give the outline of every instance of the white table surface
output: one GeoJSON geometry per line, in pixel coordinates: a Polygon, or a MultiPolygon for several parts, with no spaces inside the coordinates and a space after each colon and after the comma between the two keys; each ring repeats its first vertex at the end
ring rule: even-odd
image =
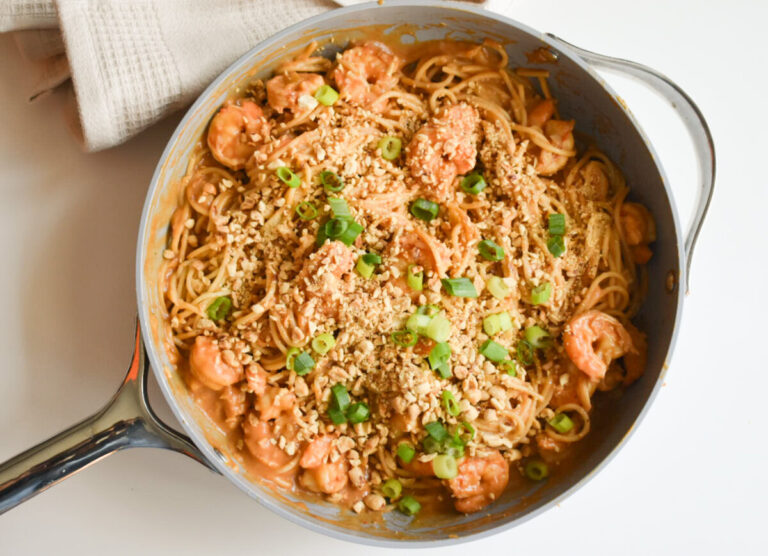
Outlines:
{"type": "MultiPolygon", "coordinates": [[[[518,528],[468,545],[418,552],[422,554],[746,554],[768,553],[764,501],[768,492],[765,395],[768,390],[765,317],[766,313],[768,190],[764,171],[768,157],[764,26],[768,18],[768,3],[755,1],[584,1],[498,0],[489,6],[538,29],[551,31],[583,47],[645,63],[672,77],[695,99],[710,122],[718,150],[718,188],[693,262],[691,288],[666,384],[645,420],[615,459],[595,479],[560,505],[518,528]]],[[[0,461],[7,458],[95,411],[114,391],[128,363],[135,310],[133,260],[140,210],[153,168],[179,117],[172,117],[119,148],[88,156],[80,153],[51,102],[28,105],[24,99],[32,79],[9,37],[0,36],[0,268],[1,316],[0,461]]],[[[182,456],[157,450],[130,450],[111,457],[0,517],[0,554],[333,554],[337,556],[386,553],[319,536],[269,513],[224,480],[182,456]]],[[[696,185],[692,152],[684,130],[667,106],[652,94],[625,80],[610,78],[650,135],[672,182],[683,219],[690,213],[696,185]]],[[[165,418],[169,413],[160,396],[154,395],[155,405],[165,418]]]]}

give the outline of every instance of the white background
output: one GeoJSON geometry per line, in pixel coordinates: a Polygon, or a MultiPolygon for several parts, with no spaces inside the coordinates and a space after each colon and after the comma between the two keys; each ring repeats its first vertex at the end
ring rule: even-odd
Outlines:
{"type": "MultiPolygon", "coordinates": [[[[422,551],[418,554],[735,554],[768,554],[764,502],[768,493],[766,313],[768,198],[768,136],[765,25],[768,20],[768,3],[760,1],[583,1],[499,0],[489,6],[542,31],[551,31],[585,48],[645,63],[670,76],[695,98],[712,127],[718,154],[717,191],[693,262],[691,287],[667,381],[646,419],[616,458],[584,488],[547,513],[513,530],[468,545],[422,551]]],[[[121,380],[130,355],[135,309],[133,258],[140,211],[153,168],[179,117],[174,116],[121,147],[97,154],[81,155],[50,100],[30,106],[24,100],[33,80],[8,37],[0,36],[0,349],[0,461],[86,416],[106,401],[121,380]]],[[[226,481],[184,457],[156,450],[133,450],[113,456],[0,517],[0,554],[33,554],[383,554],[387,551],[359,547],[306,531],[266,511],[226,481]]],[[[695,189],[694,157],[683,128],[663,102],[636,85],[610,78],[648,132],[672,182],[683,221],[690,215],[695,189]]],[[[165,403],[155,395],[155,406],[167,417],[165,403]]]]}

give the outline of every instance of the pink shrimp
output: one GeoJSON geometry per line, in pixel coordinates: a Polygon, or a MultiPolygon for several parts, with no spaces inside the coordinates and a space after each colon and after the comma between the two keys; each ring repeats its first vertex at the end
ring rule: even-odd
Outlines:
{"type": "Polygon", "coordinates": [[[509,479],[509,465],[499,451],[494,451],[490,455],[482,457],[466,457],[459,463],[457,476],[446,483],[454,498],[454,506],[458,512],[469,513],[478,511],[497,499],[507,486],[509,479]]]}
{"type": "Polygon", "coordinates": [[[190,351],[189,359],[190,369],[193,375],[209,388],[218,391],[241,380],[243,376],[243,368],[241,364],[235,361],[225,362],[218,344],[212,338],[205,336],[198,336],[190,351]]]}
{"type": "Polygon", "coordinates": [[[229,386],[224,388],[219,398],[221,400],[225,415],[225,419],[226,423],[230,428],[234,428],[240,422],[240,418],[246,413],[246,396],[243,390],[236,386],[229,386]]]}
{"type": "Polygon", "coordinates": [[[282,449],[278,445],[276,441],[284,428],[283,423],[278,423],[255,420],[252,415],[243,422],[243,436],[245,445],[249,452],[261,463],[272,469],[277,469],[285,466],[290,463],[293,458],[282,449]]]}
{"type": "Polygon", "coordinates": [[[324,83],[323,77],[319,74],[290,72],[270,79],[266,84],[268,104],[276,111],[280,113],[287,109],[294,114],[305,113],[318,103],[312,96],[324,83]],[[303,97],[309,97],[308,101],[304,103],[303,97]]]}
{"type": "Polygon", "coordinates": [[[578,369],[595,381],[600,381],[604,376],[611,361],[630,352],[636,352],[629,334],[622,324],[615,318],[600,311],[591,310],[572,318],[567,324],[563,333],[563,342],[566,353],[578,369]]]}
{"type": "MultiPolygon", "coordinates": [[[[572,150],[575,144],[573,135],[574,121],[550,120],[544,123],[543,129],[544,133],[552,145],[560,149],[567,150],[572,150]]],[[[566,165],[569,157],[565,155],[555,153],[542,149],[538,157],[536,168],[537,173],[541,175],[548,176],[555,174],[566,165]]]]}
{"type": "Polygon", "coordinates": [[[291,412],[296,402],[296,397],[294,393],[289,390],[275,386],[267,386],[263,395],[258,397],[255,406],[259,413],[260,420],[265,421],[277,418],[281,414],[291,412]]]}
{"type": "Polygon", "coordinates": [[[646,264],[650,259],[653,253],[647,245],[656,240],[656,234],[655,223],[652,216],[646,207],[638,203],[626,202],[621,205],[620,214],[621,225],[624,233],[625,239],[631,250],[634,262],[638,264],[646,264]]]}
{"type": "Polygon", "coordinates": [[[299,478],[300,484],[305,488],[311,491],[328,494],[332,494],[341,491],[347,484],[348,480],[346,459],[339,457],[336,461],[332,462],[324,463],[318,466],[305,470],[299,478]]]}
{"type": "Polygon", "coordinates": [[[543,99],[528,110],[527,119],[528,126],[535,126],[541,128],[552,116],[554,114],[555,104],[553,99],[543,99]]]}
{"type": "Polygon", "coordinates": [[[626,353],[623,358],[623,361],[626,373],[624,377],[623,383],[626,387],[631,384],[641,377],[644,372],[647,361],[647,339],[646,335],[629,322],[626,326],[627,331],[632,340],[635,351],[626,353]]]}
{"type": "Polygon", "coordinates": [[[339,57],[337,66],[333,72],[333,77],[338,87],[342,98],[350,102],[366,105],[371,103],[384,93],[395,87],[398,82],[398,71],[403,62],[399,57],[393,54],[389,48],[378,42],[369,41],[359,46],[352,47],[343,52],[339,57]]]}
{"type": "Polygon", "coordinates": [[[262,109],[253,101],[245,100],[238,104],[225,104],[213,118],[209,127],[207,138],[208,145],[213,155],[218,162],[234,170],[242,169],[258,144],[262,143],[270,134],[270,123],[264,116],[262,109]]]}
{"type": "Polygon", "coordinates": [[[324,463],[330,454],[332,448],[333,436],[329,435],[321,435],[312,440],[305,448],[300,461],[301,468],[309,469],[318,467],[324,463]]]}
{"type": "Polygon", "coordinates": [[[421,180],[424,184],[435,188],[434,194],[440,200],[446,200],[450,194],[450,188],[457,175],[467,173],[475,166],[477,154],[475,130],[479,121],[479,116],[475,108],[465,103],[459,103],[440,110],[435,117],[418,130],[406,148],[406,161],[412,175],[421,180]]]}

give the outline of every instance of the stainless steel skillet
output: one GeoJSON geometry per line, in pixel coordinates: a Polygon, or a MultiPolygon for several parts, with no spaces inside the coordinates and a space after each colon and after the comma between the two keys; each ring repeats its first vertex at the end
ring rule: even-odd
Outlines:
{"type": "Polygon", "coordinates": [[[140,325],[136,331],[134,356],[123,384],[106,407],[91,417],[0,466],[0,512],[5,511],[94,462],[122,448],[143,446],[173,449],[194,458],[218,472],[268,508],[307,528],[343,539],[374,545],[419,546],[454,543],[503,530],[542,512],[578,488],[610,459],[649,407],[660,386],[674,342],[686,289],[688,265],[713,191],[715,164],[714,145],[704,118],[690,98],[667,78],[643,66],[585,51],[506,18],[466,5],[453,5],[438,1],[369,3],[329,12],[288,28],[251,50],[216,79],[189,110],[163,153],[149,189],[142,217],[137,252],[137,292],[140,325]],[[165,351],[158,272],[176,192],[175,186],[184,172],[186,159],[212,115],[231,90],[253,76],[267,75],[275,61],[302,47],[311,37],[322,42],[333,37],[338,49],[349,39],[365,37],[367,25],[388,28],[406,42],[444,38],[478,40],[487,36],[505,44],[513,66],[530,65],[525,54],[544,47],[557,57],[556,63],[539,64],[550,71],[552,91],[564,115],[577,119],[579,129],[595,139],[601,148],[622,168],[632,189],[632,197],[647,205],[657,221],[658,237],[649,269],[648,296],[638,319],[649,335],[648,367],[642,379],[619,397],[598,397],[592,432],[578,447],[571,469],[540,484],[528,484],[510,490],[485,512],[471,515],[448,515],[412,522],[393,512],[382,523],[362,524],[328,504],[307,502],[249,480],[227,454],[221,434],[189,398],[165,351]],[[699,199],[691,222],[684,237],[667,179],[639,125],[610,88],[594,73],[595,68],[617,71],[642,80],[670,102],[685,123],[694,143],[700,171],[699,199]],[[166,399],[188,436],[167,427],[156,418],[147,402],[146,389],[148,361],[166,399]],[[399,25],[408,22],[407,33],[399,25]]]}

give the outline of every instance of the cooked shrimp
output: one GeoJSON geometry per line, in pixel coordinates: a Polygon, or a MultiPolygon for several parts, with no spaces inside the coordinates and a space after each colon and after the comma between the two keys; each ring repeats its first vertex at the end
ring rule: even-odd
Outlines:
{"type": "Polygon", "coordinates": [[[329,435],[322,435],[317,437],[308,444],[304,450],[302,457],[299,463],[302,468],[309,469],[318,467],[324,463],[330,454],[332,446],[333,437],[329,435]]]}
{"type": "Polygon", "coordinates": [[[459,103],[442,109],[414,135],[406,150],[406,161],[412,175],[420,179],[425,185],[433,187],[435,196],[440,200],[445,200],[450,194],[450,188],[457,175],[467,173],[475,167],[477,153],[475,132],[479,121],[479,115],[475,108],[465,103],[459,103]]]}
{"type": "Polygon", "coordinates": [[[344,488],[348,481],[346,460],[342,457],[333,462],[328,462],[304,471],[299,479],[301,485],[311,491],[328,494],[332,494],[338,492],[344,488]]]}
{"type": "Polygon", "coordinates": [[[274,386],[267,386],[263,395],[259,396],[255,405],[256,409],[259,411],[259,418],[263,421],[277,418],[280,414],[290,412],[293,408],[296,402],[296,397],[294,393],[287,389],[274,386]]]}
{"type": "Polygon", "coordinates": [[[509,478],[509,466],[499,451],[495,451],[484,457],[466,457],[459,463],[457,476],[446,482],[452,493],[456,510],[463,513],[470,513],[478,511],[498,498],[507,486],[509,478]]]}
{"type": "Polygon", "coordinates": [[[555,107],[554,99],[542,99],[528,111],[527,118],[527,122],[529,126],[535,126],[541,128],[551,118],[554,113],[555,107]]]}
{"type": "Polygon", "coordinates": [[[211,152],[218,162],[234,170],[242,169],[257,145],[263,142],[270,133],[270,123],[264,116],[262,109],[255,102],[246,100],[239,105],[235,104],[227,104],[222,107],[212,120],[208,131],[207,142],[211,152]]]}
{"type": "Polygon", "coordinates": [[[250,453],[261,463],[273,469],[277,469],[285,466],[292,460],[292,456],[288,455],[285,451],[278,446],[277,440],[283,427],[276,423],[270,423],[253,419],[252,413],[243,423],[244,443],[250,453]]]}
{"type": "Polygon", "coordinates": [[[212,338],[205,336],[198,336],[190,351],[189,359],[190,369],[193,375],[197,378],[206,386],[214,390],[220,390],[241,380],[243,376],[243,366],[236,361],[225,362],[218,344],[212,338]]]}
{"type": "Polygon", "coordinates": [[[653,253],[647,245],[656,239],[655,221],[646,207],[638,203],[626,202],[622,204],[620,211],[620,218],[625,240],[630,247],[635,263],[640,264],[646,264],[650,259],[653,253]]]}
{"type": "Polygon", "coordinates": [[[595,200],[606,200],[608,197],[610,186],[609,180],[604,169],[604,165],[600,162],[594,160],[587,163],[583,168],[581,172],[584,179],[584,191],[588,198],[595,200]]]}
{"type": "Polygon", "coordinates": [[[413,459],[412,461],[406,464],[401,462],[401,468],[406,471],[417,477],[434,477],[435,475],[433,464],[431,460],[426,462],[421,461],[417,459],[413,459]]]}
{"type": "Polygon", "coordinates": [[[627,323],[626,328],[631,338],[635,351],[630,351],[623,356],[623,362],[626,373],[624,377],[623,384],[626,386],[632,383],[642,376],[646,367],[647,359],[647,339],[646,335],[630,323],[627,323]]]}
{"type": "Polygon", "coordinates": [[[563,333],[563,342],[566,353],[578,369],[595,381],[599,381],[604,377],[610,362],[615,359],[635,350],[630,335],[621,323],[615,318],[600,311],[591,310],[572,318],[567,324],[563,333]]]}
{"type": "Polygon", "coordinates": [[[225,415],[225,422],[230,428],[234,428],[239,422],[241,417],[246,414],[246,394],[239,387],[233,386],[229,386],[224,388],[219,398],[221,400],[225,415]]]}
{"type": "Polygon", "coordinates": [[[251,363],[246,367],[245,374],[246,382],[249,390],[253,393],[259,396],[263,395],[266,389],[267,383],[267,375],[265,370],[257,363],[251,363]]]}
{"type": "Polygon", "coordinates": [[[338,64],[333,73],[333,78],[338,86],[341,96],[348,101],[365,105],[371,103],[384,93],[395,87],[399,81],[397,73],[403,61],[391,52],[388,47],[380,43],[371,41],[358,46],[347,49],[338,59],[338,64]]]}
{"type": "MultiPolygon", "coordinates": [[[[575,125],[575,121],[549,120],[544,125],[543,129],[544,133],[552,145],[560,149],[567,150],[573,149],[575,144],[572,131],[575,125]]],[[[548,176],[552,175],[556,173],[565,166],[569,157],[561,154],[558,154],[542,149],[539,155],[536,167],[537,174],[548,176]]]]}
{"type": "Polygon", "coordinates": [[[323,76],[313,73],[300,73],[290,72],[283,75],[279,75],[269,80],[266,85],[268,104],[276,111],[281,114],[286,109],[295,114],[307,112],[316,106],[317,102],[312,95],[324,84],[323,76]]]}

